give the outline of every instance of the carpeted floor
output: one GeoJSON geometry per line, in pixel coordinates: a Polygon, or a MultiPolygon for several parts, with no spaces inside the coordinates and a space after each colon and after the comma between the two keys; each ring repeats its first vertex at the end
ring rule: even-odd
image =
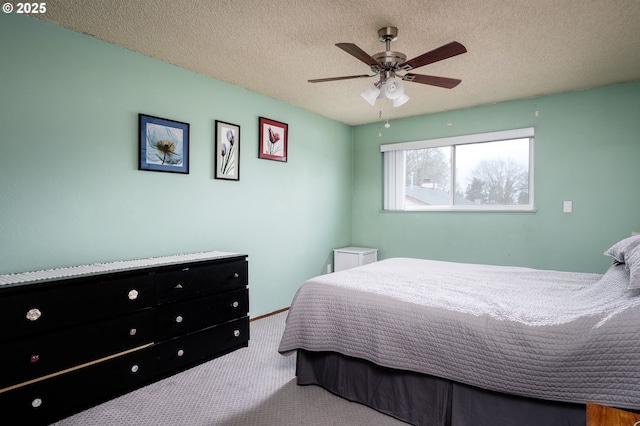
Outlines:
{"type": "Polygon", "coordinates": [[[294,425],[389,426],[406,424],[362,405],[344,400],[316,386],[297,386],[295,380],[295,356],[285,357],[276,352],[283,331],[287,312],[252,321],[249,346],[107,402],[58,422],[55,426],[192,426],[257,426],[294,425]]]}

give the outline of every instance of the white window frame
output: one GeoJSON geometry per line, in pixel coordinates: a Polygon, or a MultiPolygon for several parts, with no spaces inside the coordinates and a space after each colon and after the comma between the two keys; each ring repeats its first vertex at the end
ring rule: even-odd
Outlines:
{"type": "Polygon", "coordinates": [[[491,211],[530,212],[535,211],[534,204],[534,152],[535,132],[533,127],[524,128],[443,138],[404,142],[392,144],[384,144],[379,147],[384,157],[384,198],[383,209],[395,211],[491,211]],[[451,197],[449,205],[425,206],[407,208],[405,204],[405,152],[409,150],[444,147],[454,147],[460,145],[488,142],[493,142],[529,138],[529,203],[516,205],[454,205],[455,171],[455,149],[451,149],[454,153],[451,157],[451,197]]]}

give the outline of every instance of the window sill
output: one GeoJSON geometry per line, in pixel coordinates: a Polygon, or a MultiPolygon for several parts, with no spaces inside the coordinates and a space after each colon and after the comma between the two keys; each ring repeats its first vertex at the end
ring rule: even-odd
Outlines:
{"type": "Polygon", "coordinates": [[[506,213],[521,214],[537,214],[537,208],[531,209],[477,209],[461,208],[459,209],[446,207],[448,208],[413,209],[397,210],[391,210],[381,209],[380,213],[475,213],[498,213],[502,214],[506,213]]]}

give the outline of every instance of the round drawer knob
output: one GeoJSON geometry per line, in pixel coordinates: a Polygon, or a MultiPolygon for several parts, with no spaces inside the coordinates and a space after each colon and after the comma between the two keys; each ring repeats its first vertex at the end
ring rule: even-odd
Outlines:
{"type": "Polygon", "coordinates": [[[138,372],[139,368],[139,366],[137,365],[133,365],[131,368],[131,372],[134,373],[138,372]]]}
{"type": "Polygon", "coordinates": [[[237,308],[239,306],[239,302],[238,301],[234,301],[232,304],[233,309],[234,308],[237,308]]]}
{"type": "Polygon", "coordinates": [[[184,354],[184,350],[181,349],[177,351],[177,355],[178,357],[182,357],[184,354]]]}
{"type": "Polygon", "coordinates": [[[131,328],[129,332],[130,337],[131,336],[135,336],[137,333],[137,329],[135,328],[131,328]]]}
{"type": "Polygon", "coordinates": [[[137,290],[133,289],[129,291],[128,296],[129,300],[136,300],[138,297],[139,293],[137,290]]]}
{"type": "Polygon", "coordinates": [[[239,274],[238,273],[234,273],[234,278],[239,278],[239,274]]]}
{"type": "Polygon", "coordinates": [[[37,408],[41,406],[42,404],[42,400],[39,398],[35,398],[31,403],[31,404],[33,408],[37,408]]]}
{"type": "Polygon", "coordinates": [[[179,316],[176,316],[175,321],[177,323],[181,323],[183,321],[183,317],[181,315],[177,315],[179,316]]]}
{"type": "Polygon", "coordinates": [[[40,318],[42,314],[40,310],[36,308],[32,308],[34,309],[30,309],[26,314],[26,318],[31,321],[35,321],[39,319],[40,318]]]}
{"type": "Polygon", "coordinates": [[[39,356],[38,354],[34,354],[30,356],[30,363],[35,363],[39,361],[39,356]]]}
{"type": "Polygon", "coordinates": [[[234,330],[233,334],[234,334],[235,337],[239,337],[240,335],[240,331],[238,330],[234,330]]]}

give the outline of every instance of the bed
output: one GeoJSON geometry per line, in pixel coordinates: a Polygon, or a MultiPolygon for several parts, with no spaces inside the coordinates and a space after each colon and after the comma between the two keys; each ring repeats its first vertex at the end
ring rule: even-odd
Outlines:
{"type": "Polygon", "coordinates": [[[443,426],[520,425],[584,425],[586,401],[637,411],[640,407],[640,235],[621,240],[604,253],[614,259],[605,274],[582,273],[404,258],[394,258],[311,279],[302,285],[293,299],[278,350],[284,355],[297,354],[297,380],[300,385],[318,385],[342,397],[359,402],[411,424],[443,426]]]}

